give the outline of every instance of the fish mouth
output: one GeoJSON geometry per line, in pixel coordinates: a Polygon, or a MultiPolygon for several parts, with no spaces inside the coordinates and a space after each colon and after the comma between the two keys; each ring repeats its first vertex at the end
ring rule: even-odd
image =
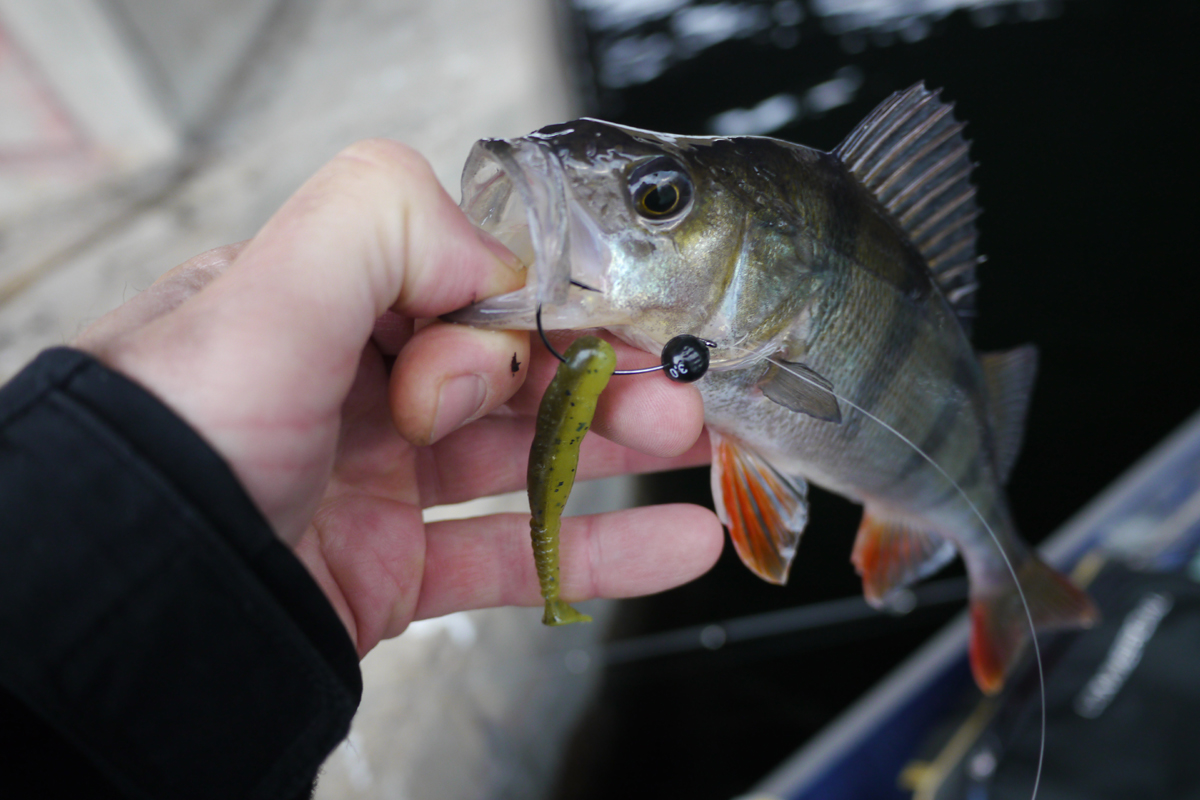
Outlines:
{"type": "MultiPolygon", "coordinates": [[[[604,327],[631,346],[657,355],[673,333],[659,331],[657,336],[642,328],[638,314],[613,299],[611,268],[615,256],[599,223],[588,214],[588,203],[580,198],[556,152],[535,134],[517,139],[483,139],[474,145],[463,169],[461,209],[475,226],[494,237],[516,255],[526,270],[525,286],[515,291],[494,296],[441,316],[445,321],[490,329],[537,330],[539,309],[544,330],[574,330],[604,327]]],[[[759,361],[778,344],[768,342],[752,348],[717,344],[711,351],[709,371],[718,372],[759,361]]]]}
{"type": "Polygon", "coordinates": [[[629,318],[611,308],[606,296],[608,266],[612,257],[595,224],[574,197],[558,156],[546,145],[529,137],[509,140],[488,138],[475,143],[463,169],[461,208],[475,226],[493,236],[515,254],[527,270],[526,286],[513,292],[492,297],[446,315],[445,320],[484,328],[530,330],[537,328],[536,314],[542,308],[542,325],[548,329],[572,329],[628,324],[629,318]]]}

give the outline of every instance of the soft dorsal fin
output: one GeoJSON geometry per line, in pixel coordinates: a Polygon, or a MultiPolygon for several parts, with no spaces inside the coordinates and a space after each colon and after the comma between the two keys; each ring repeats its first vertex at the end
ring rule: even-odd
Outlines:
{"type": "Polygon", "coordinates": [[[1002,483],[1007,481],[1020,450],[1028,408],[1037,367],[1037,349],[1030,344],[1003,352],[980,354],[979,359],[984,375],[994,432],[996,452],[995,457],[997,473],[1002,483]]]}
{"type": "Polygon", "coordinates": [[[928,91],[921,82],[902,92],[894,93],[863,120],[833,152],[892,214],[919,250],[969,335],[975,312],[975,267],[984,260],[976,252],[976,229],[974,221],[980,212],[970,178],[974,165],[968,158],[969,142],[961,135],[966,123],[955,120],[952,105],[938,100],[939,91],[928,91]]]}

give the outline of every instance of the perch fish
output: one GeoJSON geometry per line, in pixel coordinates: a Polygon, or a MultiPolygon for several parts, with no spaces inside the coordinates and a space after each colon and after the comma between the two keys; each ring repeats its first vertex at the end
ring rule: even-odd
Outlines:
{"type": "Polygon", "coordinates": [[[970,343],[976,288],[976,204],[967,143],[951,106],[918,84],[885,100],[830,153],[764,137],[692,137],[661,134],[588,119],[549,126],[522,138],[477,142],[463,172],[463,208],[472,220],[507,244],[529,268],[525,288],[481,302],[450,316],[455,321],[495,328],[533,329],[539,306],[547,329],[606,328],[634,346],[656,353],[677,333],[711,340],[711,369],[699,383],[712,445],[712,486],[717,510],[745,564],[767,581],[785,583],[806,519],[809,481],[865,506],[852,555],[868,601],[882,608],[902,589],[962,555],[970,579],[971,661],[976,681],[985,692],[996,692],[1029,638],[1028,619],[1040,630],[1093,624],[1097,612],[1087,596],[1037,557],[1017,534],[1003,488],[1018,454],[1037,356],[1029,345],[1002,353],[976,354],[970,343]]]}

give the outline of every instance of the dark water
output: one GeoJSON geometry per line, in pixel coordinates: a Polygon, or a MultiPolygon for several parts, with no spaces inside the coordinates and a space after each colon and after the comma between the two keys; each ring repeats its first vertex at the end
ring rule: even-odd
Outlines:
{"type": "MultiPolygon", "coordinates": [[[[956,102],[978,163],[982,268],[975,344],[984,351],[1037,342],[1042,359],[1022,456],[1010,484],[1010,498],[1023,535],[1036,542],[1051,532],[1200,406],[1200,265],[1197,258],[1197,90],[1200,8],[1195,2],[1023,2],[968,9],[964,0],[939,18],[899,14],[908,3],[793,2],[701,4],[667,0],[638,4],[608,0],[580,0],[568,14],[588,114],[641,127],[678,133],[761,132],[829,150],[886,95],[922,79],[956,102]],[[864,4],[900,15],[871,21],[821,11],[864,4]]],[[[911,615],[614,667],[573,753],[562,797],[729,797],[746,790],[906,655],[950,616],[945,606],[911,615]]],[[[759,583],[727,552],[714,572],[688,587],[624,605],[617,636],[628,637],[855,594],[860,587],[847,558],[860,511],[835,497],[817,495],[791,584],[783,589],[759,583]]],[[[705,470],[657,478],[653,499],[709,503],[705,470]]]]}

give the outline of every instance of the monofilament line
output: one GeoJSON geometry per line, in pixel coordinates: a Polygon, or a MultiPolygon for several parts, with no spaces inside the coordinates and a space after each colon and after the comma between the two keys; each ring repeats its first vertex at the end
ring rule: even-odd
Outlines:
{"type": "Polygon", "coordinates": [[[1036,800],[1039,789],[1044,757],[1046,733],[1046,698],[1045,679],[1040,649],[1030,607],[1014,567],[993,529],[973,502],[957,482],[933,458],[907,437],[890,424],[846,398],[793,369],[784,363],[769,357],[762,357],[769,362],[810,384],[833,395],[836,399],[872,420],[897,437],[932,466],[955,490],[982,524],[996,545],[1017,589],[1029,625],[1039,680],[1040,702],[1040,738],[1037,764],[1031,800],[1036,800]]]}

